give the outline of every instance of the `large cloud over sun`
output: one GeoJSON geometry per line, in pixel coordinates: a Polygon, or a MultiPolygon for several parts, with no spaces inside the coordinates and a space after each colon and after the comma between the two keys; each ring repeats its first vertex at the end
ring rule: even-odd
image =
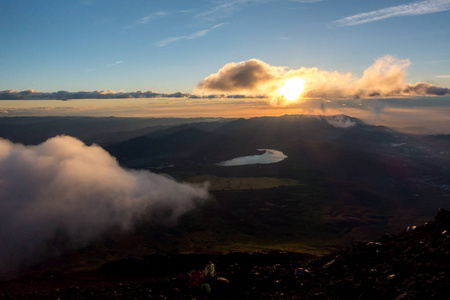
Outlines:
{"type": "Polygon", "coordinates": [[[286,68],[272,66],[258,59],[250,59],[250,60],[238,63],[228,63],[215,74],[211,74],[200,83],[197,86],[194,92],[198,93],[221,92],[252,94],[263,94],[275,88],[278,80],[286,73],[286,68]]]}
{"type": "Polygon", "coordinates": [[[49,247],[53,239],[63,236],[71,247],[82,246],[98,237],[113,225],[127,230],[138,219],[144,217],[160,221],[174,220],[182,214],[195,207],[197,201],[206,199],[208,195],[206,188],[177,182],[170,178],[145,171],[128,170],[121,167],[113,157],[97,145],[88,146],[79,140],[68,136],[57,136],[37,146],[23,146],[0,138],[0,276],[5,276],[22,265],[28,265],[35,262],[39,258],[61,249],[49,247]]]}
{"type": "Polygon", "coordinates": [[[194,94],[216,94],[220,93],[231,94],[240,94],[257,96],[265,96],[271,98],[279,97],[278,90],[288,78],[299,77],[305,79],[305,86],[304,97],[330,98],[355,98],[377,96],[408,95],[442,95],[448,93],[450,89],[435,87],[428,83],[418,83],[411,85],[405,84],[406,70],[410,64],[409,59],[403,60],[387,55],[378,59],[364,71],[363,76],[359,78],[350,73],[331,72],[318,69],[302,67],[298,69],[290,69],[286,67],[273,66],[257,59],[251,59],[243,62],[227,64],[216,73],[208,76],[195,87],[194,94]]]}

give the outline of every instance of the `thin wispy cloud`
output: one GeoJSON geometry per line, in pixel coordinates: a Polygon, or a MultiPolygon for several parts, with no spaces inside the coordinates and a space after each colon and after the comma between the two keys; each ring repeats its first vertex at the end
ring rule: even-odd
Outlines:
{"type": "Polygon", "coordinates": [[[435,77],[442,78],[450,78],[450,75],[439,75],[435,77]]]}
{"type": "Polygon", "coordinates": [[[116,61],[116,62],[109,64],[108,64],[104,67],[112,67],[118,65],[123,64],[123,61],[116,61]]]}
{"type": "Polygon", "coordinates": [[[131,24],[125,27],[122,31],[126,31],[134,28],[138,26],[145,25],[151,22],[152,21],[165,17],[169,15],[169,13],[164,11],[160,11],[149,14],[137,20],[131,24]]]}
{"type": "Polygon", "coordinates": [[[168,15],[168,13],[163,11],[160,11],[146,16],[140,19],[139,22],[141,24],[146,24],[150,21],[159,18],[164,17],[168,15]]]}
{"type": "Polygon", "coordinates": [[[201,19],[205,20],[210,21],[222,18],[228,17],[242,8],[246,4],[250,2],[261,2],[257,0],[234,0],[232,1],[216,1],[212,7],[207,10],[200,13],[195,16],[197,19],[201,19]]]}
{"type": "Polygon", "coordinates": [[[195,12],[195,10],[193,9],[185,9],[177,11],[182,14],[190,14],[195,12]]]}
{"type": "Polygon", "coordinates": [[[424,1],[418,1],[407,4],[393,6],[365,13],[358,14],[340,19],[333,22],[332,24],[336,26],[351,26],[358,25],[381,20],[393,17],[406,16],[414,16],[435,13],[441,12],[445,11],[450,10],[450,0],[426,0],[424,1]]]}
{"type": "MultiPolygon", "coordinates": [[[[202,23],[206,22],[210,24],[220,19],[229,18],[234,14],[242,10],[251,5],[263,4],[264,3],[275,2],[275,0],[214,0],[211,5],[204,9],[185,9],[174,12],[169,12],[161,11],[150,14],[141,18],[125,28],[124,28],[123,32],[131,29],[135,27],[144,25],[158,20],[165,17],[180,15],[193,15],[190,17],[202,23]]],[[[210,27],[212,28],[199,30],[191,34],[174,36],[161,40],[155,43],[159,47],[163,47],[175,42],[183,40],[190,40],[199,38],[208,35],[213,30],[223,25],[225,23],[221,23],[210,27]]],[[[322,0],[283,0],[286,1],[306,4],[324,1],[322,0]]],[[[191,26],[186,27],[192,27],[192,23],[191,26]]]]}
{"type": "Polygon", "coordinates": [[[433,61],[430,61],[428,62],[434,64],[439,63],[445,63],[450,62],[450,60],[437,60],[433,61]]]}
{"type": "Polygon", "coordinates": [[[221,23],[213,26],[209,29],[200,30],[188,35],[177,36],[175,37],[170,37],[157,42],[156,45],[159,47],[163,47],[168,45],[169,44],[182,40],[191,40],[206,36],[208,34],[212,31],[224,25],[226,23],[221,23]]]}

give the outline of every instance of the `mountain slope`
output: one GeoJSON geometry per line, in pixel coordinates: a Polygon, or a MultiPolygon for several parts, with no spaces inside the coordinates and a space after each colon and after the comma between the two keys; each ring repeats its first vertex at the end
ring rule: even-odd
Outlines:
{"type": "Polygon", "coordinates": [[[450,276],[448,258],[450,254],[450,211],[440,210],[434,220],[416,228],[411,227],[395,236],[385,236],[375,242],[358,243],[352,247],[318,258],[302,254],[274,252],[270,253],[233,253],[225,255],[170,255],[160,253],[140,258],[130,257],[103,265],[99,270],[87,272],[36,274],[12,281],[0,282],[0,298],[5,299],[137,299],[183,299],[205,297],[216,299],[396,299],[447,299],[450,291],[450,276]],[[213,281],[208,295],[197,289],[189,288],[189,272],[194,269],[201,270],[208,261],[214,262],[217,275],[228,280],[213,281]]]}

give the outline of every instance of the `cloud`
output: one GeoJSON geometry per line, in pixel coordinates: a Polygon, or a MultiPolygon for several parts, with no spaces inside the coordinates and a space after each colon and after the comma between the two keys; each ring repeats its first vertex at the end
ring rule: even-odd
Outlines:
{"type": "Polygon", "coordinates": [[[432,61],[427,62],[433,64],[440,63],[445,63],[450,62],[450,60],[436,60],[432,61]]]}
{"type": "Polygon", "coordinates": [[[134,28],[138,26],[145,25],[149,23],[151,21],[165,17],[169,15],[167,12],[163,11],[160,11],[149,14],[137,20],[131,24],[125,27],[122,31],[123,32],[134,28]]]}
{"type": "Polygon", "coordinates": [[[56,136],[37,146],[23,146],[0,138],[0,276],[7,276],[21,266],[28,266],[49,255],[54,255],[65,248],[70,248],[82,246],[97,238],[106,230],[116,225],[123,229],[130,229],[135,221],[145,217],[161,222],[172,221],[182,214],[194,208],[197,202],[208,198],[208,191],[203,187],[178,183],[171,178],[146,171],[127,170],[119,166],[116,160],[100,147],[95,145],[89,146],[74,138],[67,136],[56,136]],[[60,240],[59,246],[54,244],[54,240],[60,240]]]}
{"type": "Polygon", "coordinates": [[[220,0],[222,1],[215,1],[213,6],[207,10],[200,13],[195,16],[195,18],[210,21],[215,21],[215,20],[228,17],[240,10],[247,4],[257,2],[261,2],[261,0],[238,0],[226,1],[220,0]]]}
{"type": "MultiPolygon", "coordinates": [[[[214,0],[204,9],[189,9],[179,10],[175,12],[171,12],[170,15],[180,14],[185,15],[192,14],[192,18],[196,20],[197,23],[210,24],[217,21],[217,20],[231,17],[236,13],[250,6],[255,5],[272,2],[276,0],[214,0]],[[194,12],[199,12],[195,14],[194,12]]],[[[156,42],[155,44],[159,47],[163,47],[175,42],[183,40],[191,40],[206,36],[208,34],[213,30],[225,24],[223,22],[208,29],[199,30],[191,34],[185,35],[178,35],[166,38],[156,42]]],[[[145,24],[150,21],[158,18],[168,16],[169,14],[165,12],[159,12],[146,16],[124,29],[130,29],[141,24],[145,24]]],[[[303,3],[310,3],[322,1],[323,0],[283,0],[286,1],[291,1],[303,3]]],[[[187,26],[192,28],[192,24],[187,26]]]]}
{"type": "Polygon", "coordinates": [[[257,59],[250,59],[250,60],[237,63],[230,63],[221,68],[218,73],[212,74],[207,77],[195,87],[194,93],[214,93],[218,92],[231,93],[258,94],[265,94],[267,90],[275,89],[274,84],[285,73],[286,67],[275,67],[257,59]]]}
{"type": "Polygon", "coordinates": [[[350,117],[343,115],[338,115],[334,116],[328,116],[324,117],[327,123],[336,128],[347,128],[354,127],[356,124],[357,123],[350,118],[350,117]]]}
{"type": "Polygon", "coordinates": [[[439,75],[435,77],[442,78],[450,78],[450,75],[439,75]]]}
{"type": "Polygon", "coordinates": [[[243,94],[248,96],[263,95],[271,99],[273,104],[282,104],[278,90],[288,78],[299,77],[305,80],[305,90],[302,95],[303,97],[318,98],[364,98],[378,96],[409,95],[413,94],[422,95],[441,95],[448,93],[448,89],[435,87],[430,84],[414,86],[405,84],[406,70],[410,64],[409,60],[401,60],[387,55],[378,59],[366,70],[361,78],[356,78],[350,73],[345,73],[324,71],[317,68],[308,68],[290,69],[286,67],[280,67],[272,66],[258,59],[252,59],[243,62],[227,64],[216,73],[208,76],[195,87],[194,94],[243,94]]]}
{"type": "Polygon", "coordinates": [[[432,85],[432,84],[424,82],[420,82],[413,85],[408,84],[403,90],[404,94],[421,95],[431,95],[442,96],[446,94],[450,94],[450,89],[448,88],[437,87],[432,85]]]}
{"type": "Polygon", "coordinates": [[[339,26],[351,26],[363,24],[393,17],[404,16],[412,16],[435,13],[450,10],[450,0],[428,0],[424,1],[418,1],[408,4],[393,6],[370,12],[358,14],[340,19],[333,22],[334,25],[339,26]]]}
{"type": "Polygon", "coordinates": [[[185,14],[191,14],[195,12],[195,10],[193,9],[181,9],[183,10],[179,10],[178,13],[185,14]]]}
{"type": "Polygon", "coordinates": [[[168,13],[163,11],[159,11],[152,14],[146,16],[140,19],[139,22],[141,24],[146,24],[150,21],[159,18],[164,17],[168,15],[168,13]]]}
{"type": "Polygon", "coordinates": [[[110,67],[115,66],[121,64],[123,64],[123,61],[116,61],[116,62],[109,64],[106,65],[106,67],[110,67]]]}
{"type": "Polygon", "coordinates": [[[178,36],[176,37],[170,37],[166,39],[157,42],[156,44],[158,47],[162,47],[167,46],[167,45],[180,40],[191,40],[199,38],[205,36],[210,32],[224,25],[224,23],[213,25],[210,29],[200,30],[189,35],[178,36]]]}
{"type": "Polygon", "coordinates": [[[169,98],[182,98],[192,96],[188,93],[183,93],[179,92],[171,93],[160,93],[152,91],[143,91],[123,92],[125,91],[116,92],[111,90],[105,91],[85,91],[71,92],[67,91],[49,92],[49,93],[30,90],[23,91],[5,90],[0,92],[0,100],[59,100],[82,99],[112,99],[135,98],[154,98],[158,97],[169,98]]]}

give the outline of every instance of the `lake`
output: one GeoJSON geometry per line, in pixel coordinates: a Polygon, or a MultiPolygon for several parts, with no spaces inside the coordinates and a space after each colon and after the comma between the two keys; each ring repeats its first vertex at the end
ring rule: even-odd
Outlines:
{"type": "Polygon", "coordinates": [[[242,165],[263,164],[270,164],[279,162],[288,157],[280,151],[272,149],[256,149],[259,151],[264,151],[265,153],[260,155],[256,155],[240,157],[225,161],[215,164],[221,166],[238,166],[242,165]]]}

